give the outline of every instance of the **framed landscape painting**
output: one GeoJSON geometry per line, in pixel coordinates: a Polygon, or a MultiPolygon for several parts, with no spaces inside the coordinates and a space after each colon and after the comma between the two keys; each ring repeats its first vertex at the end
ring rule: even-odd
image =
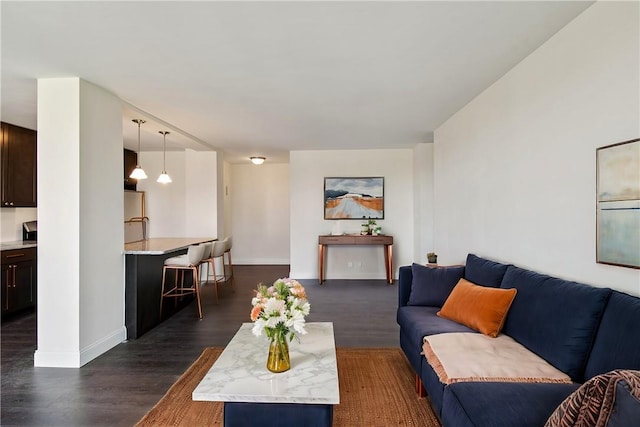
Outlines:
{"type": "Polygon", "coordinates": [[[325,177],[324,181],[324,219],[384,219],[384,177],[325,177]]]}
{"type": "Polygon", "coordinates": [[[607,264],[636,268],[640,268],[640,138],[603,147],[597,149],[597,240],[596,244],[597,262],[607,264]]]}

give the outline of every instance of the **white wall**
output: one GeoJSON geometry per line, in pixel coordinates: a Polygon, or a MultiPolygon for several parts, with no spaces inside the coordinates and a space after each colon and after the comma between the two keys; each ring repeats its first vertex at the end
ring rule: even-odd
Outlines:
{"type": "Polygon", "coordinates": [[[166,169],[173,182],[168,184],[160,184],[155,181],[163,169],[163,152],[143,152],[139,154],[139,161],[149,178],[138,182],[137,189],[145,192],[146,214],[149,218],[148,237],[218,237],[217,215],[217,153],[212,151],[207,152],[188,150],[177,152],[166,152],[166,169]]]}
{"type": "Polygon", "coordinates": [[[186,183],[185,170],[185,151],[166,153],[166,169],[173,182],[165,185],[155,182],[162,171],[163,163],[163,152],[143,152],[138,155],[140,164],[147,174],[148,178],[144,180],[140,180],[137,185],[137,190],[145,192],[145,215],[149,217],[148,230],[148,237],[185,237],[186,223],[184,206],[185,202],[185,187],[186,183]]]}
{"type": "Polygon", "coordinates": [[[185,153],[186,165],[185,169],[186,177],[185,208],[186,224],[185,237],[218,237],[218,214],[217,210],[218,202],[217,153],[213,151],[204,152],[187,149],[185,153]]]}
{"type": "Polygon", "coordinates": [[[10,242],[22,240],[22,226],[23,222],[31,221],[37,219],[37,208],[2,208],[0,211],[0,242],[10,242]]]}
{"type": "Polygon", "coordinates": [[[422,143],[415,146],[413,155],[414,189],[414,248],[413,261],[427,263],[426,254],[429,252],[438,252],[434,246],[433,225],[433,144],[429,143],[422,143]]]}
{"type": "Polygon", "coordinates": [[[124,324],[124,265],[122,251],[124,236],[123,224],[124,206],[122,185],[123,167],[121,146],[113,142],[122,139],[122,113],[120,100],[114,95],[88,82],[80,80],[80,156],[79,160],[80,222],[80,344],[81,366],[126,339],[124,324]]]}
{"type": "Polygon", "coordinates": [[[597,264],[595,260],[596,241],[595,188],[596,181],[595,162],[596,148],[640,136],[640,73],[639,2],[597,2],[435,131],[435,243],[442,263],[460,263],[471,252],[538,271],[591,284],[610,287],[640,295],[640,270],[597,264]]]}
{"type": "Polygon", "coordinates": [[[122,139],[121,102],[110,93],[77,78],[38,79],[38,279],[37,332],[38,346],[34,360],[35,366],[79,367],[121,342],[126,336],[124,325],[124,265],[122,251],[123,239],[122,146],[113,142],[122,139]]]}
{"type": "Polygon", "coordinates": [[[228,236],[232,235],[233,220],[231,208],[231,191],[232,187],[231,174],[232,165],[224,160],[223,163],[223,195],[222,199],[223,215],[223,222],[224,236],[228,236]]]}
{"type": "MultiPolygon", "coordinates": [[[[411,149],[388,150],[294,151],[290,154],[291,276],[300,279],[318,278],[318,235],[331,233],[336,220],[324,220],[323,203],[324,177],[353,176],[385,176],[385,220],[377,220],[385,234],[393,235],[394,277],[397,277],[397,267],[412,263],[414,253],[413,162],[411,149]]],[[[332,246],[328,251],[325,278],[330,279],[385,279],[383,250],[379,247],[332,246]]],[[[362,220],[340,220],[341,231],[359,233],[362,220]]]]}
{"type": "Polygon", "coordinates": [[[232,216],[231,225],[233,240],[233,263],[238,264],[289,264],[290,260],[289,181],[289,165],[266,163],[258,166],[251,164],[236,164],[230,165],[230,179],[227,186],[230,203],[230,212],[232,216]]]}

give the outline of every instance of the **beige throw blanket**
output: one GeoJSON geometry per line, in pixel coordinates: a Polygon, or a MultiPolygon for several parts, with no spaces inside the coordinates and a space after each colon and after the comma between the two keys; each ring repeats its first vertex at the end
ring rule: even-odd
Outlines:
{"type": "Polygon", "coordinates": [[[496,338],[477,333],[444,333],[425,337],[423,346],[424,354],[443,384],[448,384],[459,382],[493,381],[506,382],[565,383],[571,383],[570,377],[554,367],[547,362],[507,335],[500,335],[496,338]]]}

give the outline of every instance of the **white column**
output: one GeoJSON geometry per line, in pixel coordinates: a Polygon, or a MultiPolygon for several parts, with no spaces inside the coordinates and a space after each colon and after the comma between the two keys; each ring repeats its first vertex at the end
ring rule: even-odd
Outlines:
{"type": "Polygon", "coordinates": [[[125,339],[124,314],[123,209],[122,110],[120,100],[112,94],[78,78],[38,79],[38,306],[38,345],[34,359],[35,366],[62,367],[80,367],[125,339]]]}

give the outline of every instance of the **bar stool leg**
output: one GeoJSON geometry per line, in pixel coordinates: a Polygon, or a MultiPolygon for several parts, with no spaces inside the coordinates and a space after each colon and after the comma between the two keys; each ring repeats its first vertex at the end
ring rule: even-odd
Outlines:
{"type": "MultiPolygon", "coordinates": [[[[212,260],[211,264],[213,272],[213,276],[214,286],[215,290],[216,304],[219,304],[218,287],[218,282],[216,272],[215,264],[215,260],[212,260]]],[[[224,263],[224,258],[223,261],[224,263]]]]}
{"type": "MultiPolygon", "coordinates": [[[[228,256],[229,266],[230,274],[229,279],[231,283],[232,291],[234,293],[235,293],[235,289],[234,278],[232,260],[231,255],[231,251],[226,252],[226,253],[228,256]]],[[[224,253],[223,255],[223,264],[224,262],[224,253]]]]}
{"type": "Polygon", "coordinates": [[[193,285],[195,288],[196,298],[198,307],[198,311],[199,319],[203,318],[200,298],[199,287],[199,282],[198,271],[197,267],[193,267],[192,269],[193,273],[193,285]]]}
{"type": "Polygon", "coordinates": [[[166,271],[166,267],[163,267],[162,282],[162,287],[160,303],[160,308],[159,315],[160,321],[162,318],[162,313],[163,305],[165,294],[165,285],[166,271]]]}

